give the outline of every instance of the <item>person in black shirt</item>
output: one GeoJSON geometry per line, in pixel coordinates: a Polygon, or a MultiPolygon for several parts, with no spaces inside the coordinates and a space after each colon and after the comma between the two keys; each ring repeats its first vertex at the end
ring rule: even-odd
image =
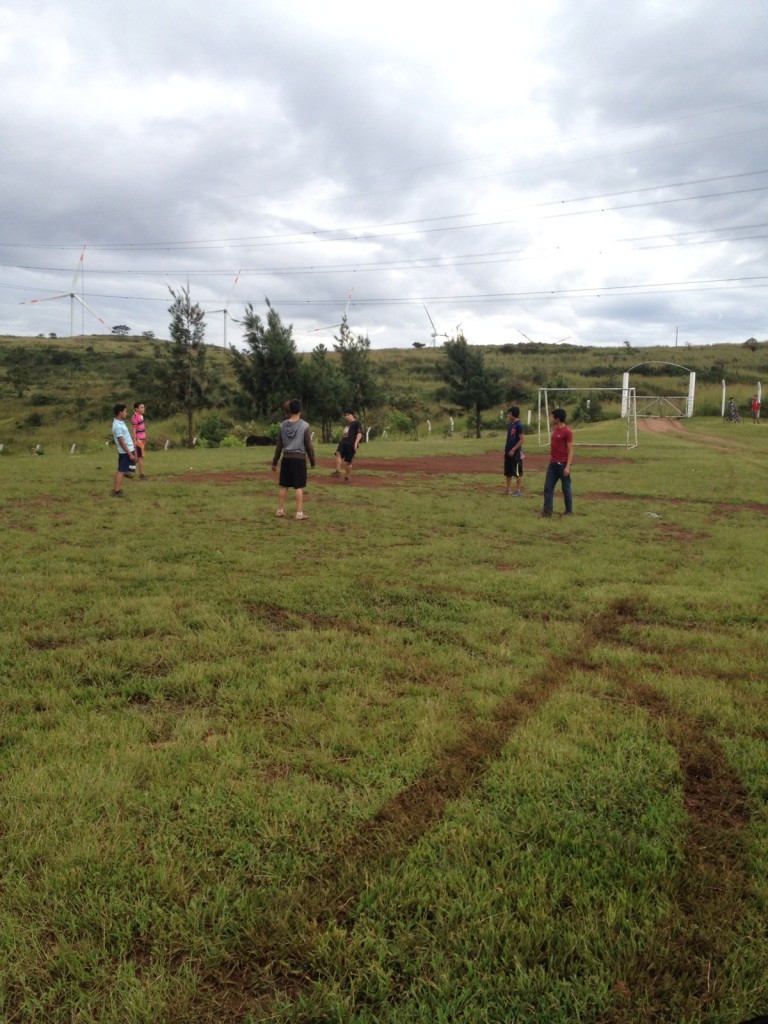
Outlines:
{"type": "Polygon", "coordinates": [[[341,477],[342,463],[344,466],[344,479],[348,482],[351,469],[351,465],[363,436],[362,427],[353,410],[349,409],[343,413],[346,423],[341,440],[335,453],[336,468],[332,475],[336,477],[341,477]]]}

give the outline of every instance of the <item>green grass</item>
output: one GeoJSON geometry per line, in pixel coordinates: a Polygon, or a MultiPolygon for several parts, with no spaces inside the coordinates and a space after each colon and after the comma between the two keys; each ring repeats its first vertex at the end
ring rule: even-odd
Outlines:
{"type": "Polygon", "coordinates": [[[306,523],[274,518],[276,487],[265,449],[150,452],[147,484],[129,483],[122,503],[109,498],[115,450],[0,457],[3,572],[0,578],[0,1019],[17,1022],[126,1024],[271,1021],[341,1024],[471,1022],[731,1024],[768,1009],[768,763],[765,759],[768,565],[764,536],[768,497],[763,479],[768,431],[711,420],[686,422],[681,434],[641,434],[639,449],[579,449],[574,465],[574,519],[539,519],[543,471],[527,461],[527,498],[506,502],[499,473],[398,473],[407,458],[499,450],[501,438],[378,442],[364,447],[350,486],[328,479],[332,447],[320,448],[321,467],[309,481],[306,523]],[[367,458],[390,458],[393,472],[366,473],[367,458]]]}

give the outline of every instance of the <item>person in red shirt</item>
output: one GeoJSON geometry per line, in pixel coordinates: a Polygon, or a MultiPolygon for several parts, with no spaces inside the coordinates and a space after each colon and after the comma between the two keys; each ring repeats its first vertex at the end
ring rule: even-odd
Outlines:
{"type": "Polygon", "coordinates": [[[757,394],[753,398],[751,405],[752,415],[752,419],[754,423],[759,424],[761,407],[761,403],[759,400],[757,394]]]}
{"type": "Polygon", "coordinates": [[[552,517],[554,492],[557,481],[561,481],[565,505],[565,515],[571,515],[573,511],[571,480],[571,467],[573,447],[573,433],[566,425],[566,411],[557,407],[552,414],[551,453],[545,481],[543,517],[552,517]]]}

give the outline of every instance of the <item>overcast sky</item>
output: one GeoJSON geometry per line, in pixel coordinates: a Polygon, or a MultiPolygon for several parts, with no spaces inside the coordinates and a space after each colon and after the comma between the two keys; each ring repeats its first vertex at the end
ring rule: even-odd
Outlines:
{"type": "MultiPolygon", "coordinates": [[[[694,344],[768,338],[768,85],[766,0],[637,0],[625,5],[612,0],[479,0],[453,5],[433,0],[391,0],[379,5],[350,0],[58,0],[13,0],[0,6],[0,53],[4,98],[0,113],[0,333],[69,335],[72,306],[76,333],[106,331],[93,314],[65,296],[73,290],[105,323],[168,336],[169,287],[186,287],[207,312],[207,341],[222,344],[225,303],[237,319],[248,301],[261,313],[268,296],[304,351],[333,341],[333,329],[348,306],[349,324],[376,348],[432,344],[429,310],[440,342],[460,326],[471,344],[569,341],[584,345],[694,344]]],[[[238,343],[240,327],[228,321],[227,343],[238,343]]]]}

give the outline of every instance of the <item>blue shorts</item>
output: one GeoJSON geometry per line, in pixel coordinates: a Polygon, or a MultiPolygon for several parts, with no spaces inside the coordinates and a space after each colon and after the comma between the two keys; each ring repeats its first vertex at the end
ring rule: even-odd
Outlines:
{"type": "Polygon", "coordinates": [[[136,468],[136,463],[130,459],[130,456],[124,452],[121,452],[118,457],[118,472],[127,473],[135,472],[136,468]]]}

